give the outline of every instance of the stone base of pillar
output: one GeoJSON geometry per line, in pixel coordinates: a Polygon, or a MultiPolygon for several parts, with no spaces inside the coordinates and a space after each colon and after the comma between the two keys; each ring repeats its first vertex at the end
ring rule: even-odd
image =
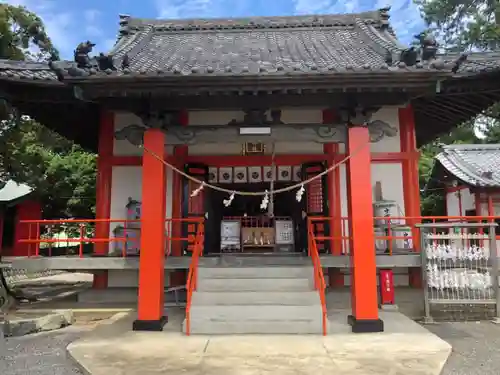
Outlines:
{"type": "Polygon", "coordinates": [[[353,333],[367,333],[384,332],[384,322],[380,319],[356,319],[353,315],[349,315],[347,321],[350,326],[353,333]]]}
{"type": "Polygon", "coordinates": [[[136,331],[163,331],[163,329],[164,325],[168,322],[168,318],[167,316],[163,316],[158,320],[135,320],[133,323],[133,330],[136,331]]]}

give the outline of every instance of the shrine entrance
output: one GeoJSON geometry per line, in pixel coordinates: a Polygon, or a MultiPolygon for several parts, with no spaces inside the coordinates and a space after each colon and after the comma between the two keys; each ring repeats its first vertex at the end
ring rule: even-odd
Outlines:
{"type": "MultiPolygon", "coordinates": [[[[252,254],[282,254],[299,253],[305,251],[302,246],[306,222],[303,213],[306,207],[305,201],[297,202],[295,190],[274,195],[272,199],[272,215],[269,208],[261,209],[262,196],[236,196],[229,206],[224,205],[224,200],[228,198],[228,194],[210,189],[206,194],[211,210],[206,221],[207,226],[214,234],[206,238],[205,250],[207,254],[224,254],[229,253],[252,254]]],[[[245,184],[225,184],[224,188],[238,191],[259,192],[269,189],[269,183],[247,183],[245,184]]],[[[291,185],[291,183],[275,182],[275,190],[291,185]]]]}

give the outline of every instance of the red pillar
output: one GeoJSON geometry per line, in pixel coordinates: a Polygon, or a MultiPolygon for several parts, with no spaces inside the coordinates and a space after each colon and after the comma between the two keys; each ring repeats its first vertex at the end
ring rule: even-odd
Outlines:
{"type": "MultiPolygon", "coordinates": [[[[173,172],[172,190],[172,218],[178,219],[182,218],[182,177],[178,172],[173,172]]],[[[177,168],[183,170],[188,153],[188,145],[174,146],[174,162],[177,168]]],[[[186,282],[186,272],[183,270],[177,270],[170,273],[170,285],[175,286],[184,285],[186,282]]],[[[175,238],[182,238],[182,222],[177,221],[172,223],[172,236],[175,238]]],[[[172,256],[182,256],[182,241],[178,240],[172,241],[172,256]]],[[[183,110],[180,112],[179,121],[181,126],[187,126],[189,123],[189,114],[187,110],[183,110]]]]}
{"type": "Polygon", "coordinates": [[[147,129],[144,135],[144,148],[149,150],[157,156],[145,150],[143,154],[142,179],[142,205],[141,248],[139,266],[138,319],[133,324],[133,330],[161,331],[168,318],[164,314],[164,289],[165,235],[166,199],[166,169],[164,163],[160,160],[156,156],[165,159],[165,133],[158,129],[147,129]]]}
{"type": "MultiPolygon", "coordinates": [[[[401,152],[405,153],[405,159],[402,164],[405,216],[410,217],[418,217],[421,215],[420,204],[419,170],[418,164],[419,158],[416,143],[415,126],[413,110],[411,106],[399,109],[399,121],[401,152]]],[[[409,268],[409,280],[410,286],[420,289],[422,285],[421,272],[419,268],[409,268]]],[[[419,220],[411,219],[406,222],[412,227],[412,232],[413,242],[416,250],[420,252],[420,239],[418,230],[414,226],[419,220]]]]}
{"type": "MultiPolygon", "coordinates": [[[[97,173],[96,190],[96,219],[110,219],[111,211],[112,162],[114,138],[114,113],[102,111],[100,118],[98,146],[97,173]]],[[[95,238],[109,238],[110,234],[110,222],[97,222],[95,229],[95,238]]],[[[94,274],[93,289],[103,289],[107,288],[107,271],[103,271],[94,274]]],[[[109,251],[109,243],[106,242],[94,243],[94,256],[107,256],[109,251]]]]}
{"type": "MultiPolygon", "coordinates": [[[[330,219],[329,227],[330,229],[330,236],[335,237],[330,240],[330,249],[332,254],[337,256],[342,254],[342,248],[341,250],[342,241],[334,239],[341,236],[341,224],[340,201],[338,198],[340,190],[340,169],[337,168],[328,175],[327,193],[328,199],[328,215],[330,219]]],[[[328,269],[329,283],[331,287],[344,287],[344,274],[337,268],[332,268],[328,269]]],[[[338,152],[338,144],[331,143],[324,145],[324,152],[328,155],[327,162],[327,168],[331,168],[336,162],[336,155],[338,152]]]]}
{"type": "MultiPolygon", "coordinates": [[[[172,218],[176,218],[178,219],[182,218],[182,176],[175,172],[173,174],[173,180],[172,187],[173,185],[172,200],[172,218]]],[[[182,170],[187,156],[188,146],[176,146],[174,149],[174,153],[175,165],[182,170]]],[[[170,285],[175,286],[184,285],[186,281],[186,273],[182,270],[177,270],[170,273],[170,285]]],[[[177,221],[172,224],[172,236],[175,238],[182,238],[182,222],[177,221]]],[[[172,256],[182,256],[182,241],[178,240],[172,241],[172,256]]]]}
{"type": "Polygon", "coordinates": [[[352,313],[349,317],[349,323],[352,327],[352,332],[383,332],[383,322],[379,319],[376,272],[376,263],[374,239],[373,206],[371,176],[371,158],[369,130],[366,126],[349,126],[346,145],[347,153],[352,156],[347,163],[347,179],[349,215],[350,254],[351,268],[352,313]]]}
{"type": "MultiPolygon", "coordinates": [[[[481,205],[481,192],[477,190],[474,192],[475,200],[475,206],[476,216],[484,216],[482,212],[481,205]]],[[[447,213],[448,215],[448,210],[447,213]]]]}

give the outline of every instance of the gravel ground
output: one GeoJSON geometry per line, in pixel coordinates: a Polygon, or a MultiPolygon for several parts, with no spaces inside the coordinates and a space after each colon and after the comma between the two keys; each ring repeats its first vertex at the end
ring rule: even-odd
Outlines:
{"type": "Polygon", "coordinates": [[[68,344],[77,339],[84,333],[85,329],[80,327],[75,326],[57,331],[9,339],[5,343],[0,342],[0,375],[79,375],[83,374],[66,354],[66,348],[68,344]]]}
{"type": "MultiPolygon", "coordinates": [[[[0,341],[0,374],[5,375],[83,375],[80,371],[68,357],[65,349],[68,344],[81,336],[92,327],[86,325],[69,327],[58,331],[10,339],[5,343],[0,341]]],[[[453,351],[441,375],[498,375],[500,366],[500,325],[495,325],[489,322],[444,323],[425,326],[430,330],[448,342],[453,346],[453,351]]]]}
{"type": "Polygon", "coordinates": [[[452,345],[453,349],[452,354],[449,358],[441,375],[498,375],[500,372],[500,326],[487,321],[481,322],[471,322],[463,323],[459,322],[441,323],[433,325],[426,325],[425,327],[452,345]]]}

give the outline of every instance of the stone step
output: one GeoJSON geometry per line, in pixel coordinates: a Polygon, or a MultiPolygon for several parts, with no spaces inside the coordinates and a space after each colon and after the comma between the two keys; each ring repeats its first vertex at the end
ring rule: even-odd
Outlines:
{"type": "MultiPolygon", "coordinates": [[[[282,320],[274,321],[264,320],[242,321],[227,321],[205,320],[190,320],[190,334],[211,335],[249,334],[314,334],[321,335],[323,331],[321,318],[312,320],[282,320]]],[[[186,320],[183,321],[183,332],[186,333],[186,320]]]]}
{"type": "Polygon", "coordinates": [[[289,320],[302,320],[321,319],[322,309],[319,303],[316,305],[303,306],[291,305],[282,306],[277,304],[271,305],[191,305],[190,316],[192,320],[202,320],[206,319],[210,320],[223,321],[272,320],[272,321],[289,320]]]}
{"type": "Polygon", "coordinates": [[[197,291],[228,292],[265,291],[313,291],[313,282],[307,278],[233,278],[215,278],[211,279],[198,280],[197,291]]]}
{"type": "Polygon", "coordinates": [[[308,278],[312,279],[313,275],[313,267],[292,267],[284,266],[278,267],[272,266],[265,266],[261,267],[215,267],[211,268],[205,267],[200,267],[198,270],[198,276],[199,280],[213,278],[294,278],[308,278]]]}
{"type": "Polygon", "coordinates": [[[192,300],[192,305],[269,305],[278,303],[281,305],[314,305],[319,303],[319,295],[317,291],[304,291],[300,292],[290,291],[279,292],[265,291],[229,292],[210,292],[198,291],[193,293],[192,300]]]}

